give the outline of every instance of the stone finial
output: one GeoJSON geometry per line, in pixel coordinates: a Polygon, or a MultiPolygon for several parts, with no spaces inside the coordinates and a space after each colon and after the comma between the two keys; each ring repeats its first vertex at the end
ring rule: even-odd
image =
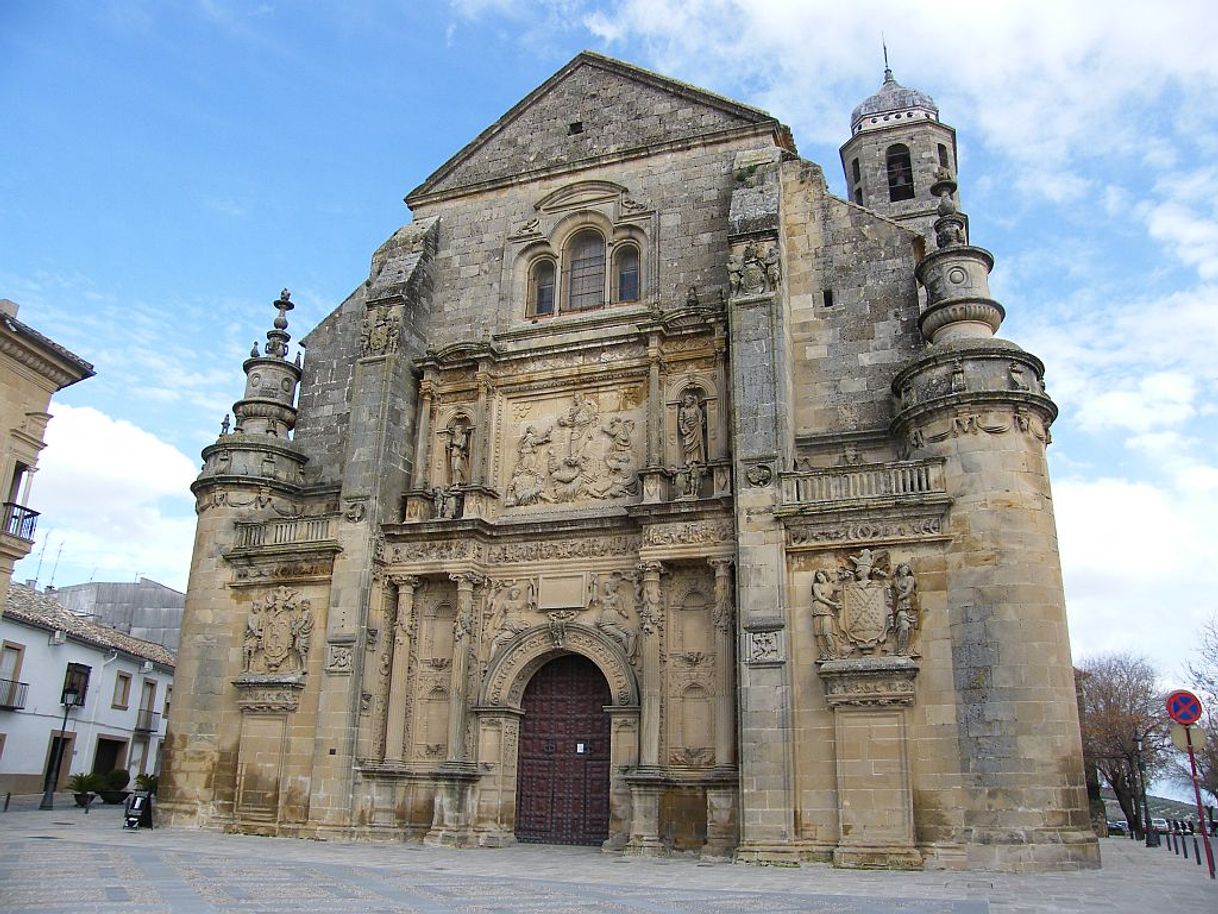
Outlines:
{"type": "Polygon", "coordinates": [[[953,196],[956,192],[958,185],[948,168],[940,167],[936,172],[936,181],[931,187],[931,193],[940,199],[937,208],[938,218],[934,225],[937,246],[941,249],[951,247],[968,245],[966,215],[960,213],[953,196]]]}
{"type": "Polygon", "coordinates": [[[267,332],[268,343],[265,348],[266,356],[282,359],[286,358],[290,336],[286,331],[288,326],[286,313],[295,307],[290,298],[290,292],[286,288],[281,291],[279,298],[273,303],[278,312],[273,324],[273,329],[267,332]]]}

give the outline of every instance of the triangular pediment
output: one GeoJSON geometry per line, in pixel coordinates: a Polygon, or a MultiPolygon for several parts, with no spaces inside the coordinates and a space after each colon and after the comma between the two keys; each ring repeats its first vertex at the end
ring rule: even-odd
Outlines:
{"type": "Polygon", "coordinates": [[[791,149],[789,132],[768,113],[601,55],[584,51],[535,90],[436,171],[406,198],[409,204],[518,180],[523,176],[550,174],[593,164],[598,160],[625,158],[695,139],[753,131],[774,133],[779,142],[791,149]]]}

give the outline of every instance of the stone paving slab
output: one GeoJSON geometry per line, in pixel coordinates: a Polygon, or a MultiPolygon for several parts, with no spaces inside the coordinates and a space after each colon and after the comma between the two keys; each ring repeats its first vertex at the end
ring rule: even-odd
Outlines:
{"type": "Polygon", "coordinates": [[[0,911],[16,914],[163,914],[268,914],[314,912],[332,914],[558,914],[563,911],[602,914],[795,914],[1034,914],[1112,911],[1218,912],[1218,885],[1208,879],[1204,866],[1121,837],[1102,840],[1105,867],[1099,871],[1039,875],[929,872],[905,873],[847,871],[816,863],[794,868],[704,863],[689,857],[643,860],[606,855],[594,849],[529,845],[493,850],[458,850],[412,845],[306,841],[221,834],[182,829],[123,831],[120,807],[94,807],[87,816],[66,797],[50,812],[19,803],[0,817],[0,911]]]}

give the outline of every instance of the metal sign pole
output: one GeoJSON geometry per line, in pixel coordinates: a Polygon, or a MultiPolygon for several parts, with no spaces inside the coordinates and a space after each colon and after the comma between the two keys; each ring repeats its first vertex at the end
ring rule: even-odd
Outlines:
{"type": "Polygon", "coordinates": [[[1186,737],[1192,777],[1198,814],[1198,819],[1206,852],[1209,874],[1211,879],[1215,879],[1215,863],[1206,821],[1202,804],[1199,786],[1199,782],[1191,731],[1191,727],[1185,727],[1186,737]]]}

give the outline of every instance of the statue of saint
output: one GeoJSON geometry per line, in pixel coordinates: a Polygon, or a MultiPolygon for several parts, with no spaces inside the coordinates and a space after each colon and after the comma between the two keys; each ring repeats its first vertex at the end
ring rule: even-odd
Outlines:
{"type": "Polygon", "coordinates": [[[678,428],[683,462],[687,465],[706,462],[705,441],[705,414],[696,392],[688,389],[682,394],[678,414],[678,428]]]}

